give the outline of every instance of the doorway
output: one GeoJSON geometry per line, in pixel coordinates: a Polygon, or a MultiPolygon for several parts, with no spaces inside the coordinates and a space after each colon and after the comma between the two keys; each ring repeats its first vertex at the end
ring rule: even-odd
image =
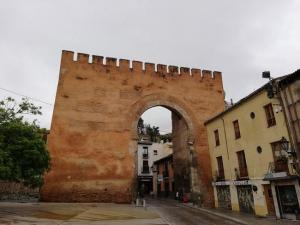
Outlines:
{"type": "Polygon", "coordinates": [[[267,184],[263,185],[264,190],[264,194],[265,198],[268,211],[268,215],[271,216],[275,216],[275,211],[273,195],[272,193],[271,186],[270,184],[267,184]]]}
{"type": "Polygon", "coordinates": [[[280,213],[282,218],[289,219],[296,219],[299,215],[300,211],[299,206],[299,204],[296,192],[295,187],[294,185],[279,185],[281,186],[276,186],[276,190],[278,202],[280,213]]]}
{"type": "Polygon", "coordinates": [[[224,185],[220,186],[216,186],[218,202],[218,204],[220,208],[229,209],[231,210],[231,201],[230,186],[228,185],[224,185]]]}
{"type": "Polygon", "coordinates": [[[240,185],[242,186],[237,186],[238,199],[239,203],[240,211],[248,213],[254,213],[254,202],[252,190],[252,186],[250,185],[240,185]]]}

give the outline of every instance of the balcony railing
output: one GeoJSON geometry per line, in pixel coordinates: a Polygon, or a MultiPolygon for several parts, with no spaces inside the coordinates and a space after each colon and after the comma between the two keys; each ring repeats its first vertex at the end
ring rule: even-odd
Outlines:
{"type": "Polygon", "coordinates": [[[275,166],[275,172],[287,172],[289,171],[288,167],[288,163],[287,160],[278,160],[274,162],[275,166]]]}
{"type": "Polygon", "coordinates": [[[270,162],[269,164],[268,173],[286,172],[289,174],[289,171],[288,164],[287,160],[278,160],[274,162],[270,162]]]}

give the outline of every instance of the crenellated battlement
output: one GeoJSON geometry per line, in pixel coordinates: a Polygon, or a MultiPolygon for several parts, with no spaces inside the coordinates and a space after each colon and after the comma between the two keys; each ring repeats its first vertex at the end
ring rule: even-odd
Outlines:
{"type": "Polygon", "coordinates": [[[173,65],[156,64],[147,62],[135,61],[137,60],[119,59],[110,57],[106,57],[95,55],[88,55],[90,54],[71,52],[73,51],[62,50],[62,60],[65,62],[72,62],[84,64],[94,65],[108,68],[109,70],[128,71],[147,73],[153,74],[157,74],[161,76],[182,76],[199,77],[205,80],[216,79],[220,80],[222,75],[219,71],[204,70],[193,68],[173,66],[173,65]]]}
{"type": "Polygon", "coordinates": [[[213,189],[211,183],[211,170],[207,139],[204,123],[209,118],[225,109],[221,72],[183,67],[107,57],[63,51],[62,55],[50,135],[47,143],[52,159],[51,173],[45,173],[45,181],[41,191],[41,200],[53,202],[100,202],[131,203],[135,198],[137,165],[135,156],[138,138],[138,120],[144,112],[152,107],[161,106],[169,110],[172,118],[174,161],[174,185],[182,183],[181,176],[187,170],[193,196],[201,196],[201,204],[206,207],[212,207],[213,189]],[[192,154],[185,154],[192,150],[192,154]]]}

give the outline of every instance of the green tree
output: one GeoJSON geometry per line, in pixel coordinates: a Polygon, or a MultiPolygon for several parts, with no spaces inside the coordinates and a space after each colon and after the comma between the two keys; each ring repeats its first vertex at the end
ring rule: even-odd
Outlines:
{"type": "Polygon", "coordinates": [[[163,140],[164,144],[166,142],[172,142],[172,133],[166,133],[168,134],[160,135],[160,139],[163,140]]]}
{"type": "Polygon", "coordinates": [[[138,134],[143,134],[144,124],[144,122],[142,118],[139,118],[138,124],[137,129],[138,127],[138,134]]]}
{"type": "Polygon", "coordinates": [[[13,98],[9,97],[0,102],[0,179],[10,181],[21,182],[30,187],[38,187],[42,185],[43,181],[43,175],[50,167],[50,157],[45,145],[43,138],[46,129],[41,129],[37,124],[35,119],[33,122],[28,122],[24,120],[24,115],[41,115],[41,107],[38,107],[31,103],[26,99],[22,99],[22,102],[18,104],[13,98]]]}
{"type": "Polygon", "coordinates": [[[160,134],[159,127],[153,126],[151,128],[150,124],[146,124],[146,133],[149,135],[152,142],[159,142],[160,140],[160,134]]]}

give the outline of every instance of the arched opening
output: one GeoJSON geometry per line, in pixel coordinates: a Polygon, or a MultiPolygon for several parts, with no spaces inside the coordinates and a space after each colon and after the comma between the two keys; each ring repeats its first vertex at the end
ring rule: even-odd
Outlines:
{"type": "Polygon", "coordinates": [[[158,101],[148,103],[140,110],[134,123],[136,135],[134,139],[136,143],[135,178],[135,185],[136,194],[141,196],[150,195],[161,198],[162,197],[186,199],[191,199],[193,193],[198,190],[197,183],[198,178],[197,172],[197,168],[194,151],[194,131],[193,124],[185,111],[179,106],[160,101],[158,101]]]}

